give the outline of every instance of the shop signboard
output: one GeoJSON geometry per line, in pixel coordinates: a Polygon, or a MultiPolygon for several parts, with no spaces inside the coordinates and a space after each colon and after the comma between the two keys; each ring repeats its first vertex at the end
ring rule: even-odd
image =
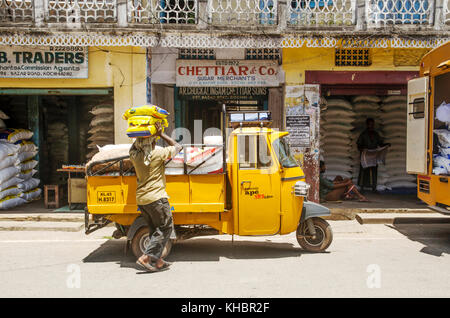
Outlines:
{"type": "Polygon", "coordinates": [[[180,87],[178,90],[179,98],[187,100],[225,100],[253,100],[266,99],[268,95],[268,87],[180,87]]]}
{"type": "Polygon", "coordinates": [[[0,47],[0,78],[66,78],[77,79],[88,78],[88,48],[76,46],[68,47],[56,47],[52,46],[46,47],[36,47],[7,46],[5,47],[0,47]]]}
{"type": "Polygon", "coordinates": [[[176,69],[176,86],[179,87],[275,87],[279,86],[278,74],[279,70],[278,61],[266,60],[262,61],[256,60],[177,60],[176,69]]]}

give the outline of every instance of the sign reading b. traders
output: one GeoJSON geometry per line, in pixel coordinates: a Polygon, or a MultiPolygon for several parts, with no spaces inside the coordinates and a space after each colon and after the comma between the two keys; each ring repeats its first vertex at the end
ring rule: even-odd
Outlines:
{"type": "Polygon", "coordinates": [[[15,47],[0,47],[0,78],[88,78],[88,58],[87,47],[44,47],[34,48],[13,46],[15,47]]]}

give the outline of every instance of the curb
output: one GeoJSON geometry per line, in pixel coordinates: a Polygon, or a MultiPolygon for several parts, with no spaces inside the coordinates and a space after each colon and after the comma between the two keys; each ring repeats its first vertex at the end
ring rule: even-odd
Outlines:
{"type": "Polygon", "coordinates": [[[428,214],[432,215],[436,213],[428,208],[422,209],[417,209],[395,208],[390,208],[386,209],[378,208],[353,208],[349,209],[341,208],[330,208],[331,216],[322,217],[327,220],[354,220],[358,214],[364,213],[365,214],[400,214],[398,215],[405,214],[428,214]]]}
{"type": "Polygon", "coordinates": [[[71,232],[77,232],[81,231],[84,227],[84,223],[80,225],[75,227],[38,227],[40,226],[35,227],[19,226],[14,226],[6,227],[0,226],[0,231],[50,231],[71,232]]]}

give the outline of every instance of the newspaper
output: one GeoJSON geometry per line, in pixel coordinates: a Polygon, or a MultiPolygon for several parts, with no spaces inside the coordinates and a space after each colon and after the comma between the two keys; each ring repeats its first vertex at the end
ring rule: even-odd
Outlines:
{"type": "Polygon", "coordinates": [[[360,160],[362,168],[374,167],[378,165],[379,164],[385,164],[386,155],[388,150],[389,145],[384,145],[386,146],[376,148],[374,149],[367,149],[363,151],[362,150],[361,156],[361,160],[360,160]]]}

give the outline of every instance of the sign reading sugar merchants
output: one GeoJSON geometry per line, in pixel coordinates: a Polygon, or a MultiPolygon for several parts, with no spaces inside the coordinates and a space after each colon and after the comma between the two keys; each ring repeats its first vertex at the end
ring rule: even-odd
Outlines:
{"type": "Polygon", "coordinates": [[[68,47],[40,47],[36,48],[32,47],[11,46],[9,47],[0,47],[0,78],[71,78],[75,79],[80,78],[88,78],[88,51],[87,47],[80,47],[76,46],[68,47]]]}
{"type": "Polygon", "coordinates": [[[260,61],[248,60],[177,60],[176,69],[176,87],[211,87],[215,86],[224,87],[253,87],[257,86],[264,87],[275,87],[279,86],[278,72],[279,72],[278,62],[269,60],[260,61]]]}

